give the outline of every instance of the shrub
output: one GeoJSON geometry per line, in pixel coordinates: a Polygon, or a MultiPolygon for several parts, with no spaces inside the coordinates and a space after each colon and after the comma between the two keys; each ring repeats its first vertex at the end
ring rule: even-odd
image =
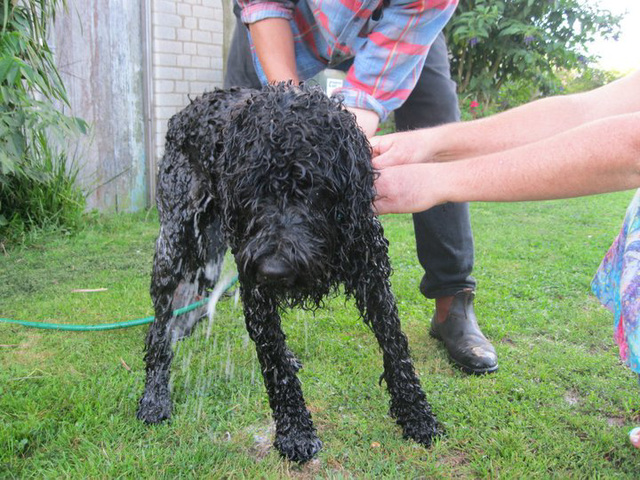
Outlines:
{"type": "Polygon", "coordinates": [[[71,136],[86,132],[85,121],[64,114],[55,105],[69,105],[64,86],[54,61],[54,56],[47,42],[47,31],[54,19],[56,9],[67,6],[65,0],[34,0],[16,1],[2,0],[0,11],[0,243],[15,241],[23,237],[25,233],[42,227],[71,228],[76,227],[85,206],[83,193],[75,185],[78,169],[76,162],[69,159],[65,148],[71,136]]]}
{"type": "Polygon", "coordinates": [[[558,86],[557,72],[563,69],[580,70],[596,59],[588,54],[589,47],[597,38],[615,38],[619,32],[621,16],[614,15],[598,3],[581,0],[460,0],[456,13],[445,29],[452,55],[451,64],[453,78],[457,82],[462,95],[472,95],[482,104],[501,103],[498,99],[503,85],[507,82],[513,82],[510,86],[517,96],[530,100],[537,97],[552,94],[558,86]]]}

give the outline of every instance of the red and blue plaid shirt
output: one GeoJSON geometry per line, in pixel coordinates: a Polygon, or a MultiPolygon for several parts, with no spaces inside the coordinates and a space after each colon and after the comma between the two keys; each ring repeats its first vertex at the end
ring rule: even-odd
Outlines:
{"type": "MultiPolygon", "coordinates": [[[[297,2],[285,0],[238,0],[242,13],[242,21],[247,25],[264,19],[276,17],[289,19],[293,31],[298,74],[301,80],[308,79],[324,69],[335,67],[352,58],[354,63],[348,69],[344,86],[334,92],[343,96],[345,105],[375,111],[382,120],[404,103],[416,85],[430,47],[455,11],[458,0],[391,0],[382,12],[382,17],[373,14],[382,4],[382,0],[333,0],[301,0],[297,2]]],[[[257,72],[262,82],[266,84],[266,78],[252,47],[257,72]]]]}

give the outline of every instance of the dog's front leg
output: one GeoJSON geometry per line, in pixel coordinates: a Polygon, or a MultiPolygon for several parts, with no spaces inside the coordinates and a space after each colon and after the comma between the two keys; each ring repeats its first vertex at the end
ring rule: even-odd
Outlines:
{"type": "MultiPolygon", "coordinates": [[[[412,439],[426,446],[430,446],[432,440],[438,433],[438,425],[424,394],[410,358],[407,338],[402,332],[395,299],[391,291],[388,279],[382,275],[376,279],[370,279],[357,289],[357,302],[361,309],[363,317],[371,326],[382,350],[384,367],[383,377],[386,383],[390,396],[390,413],[402,428],[404,436],[412,439]]],[[[368,272],[376,271],[373,267],[368,272]]]]}
{"type": "Polygon", "coordinates": [[[284,456],[292,461],[303,462],[310,460],[322,447],[322,443],[317,436],[310,414],[305,405],[300,382],[296,375],[299,365],[297,361],[292,361],[292,355],[286,346],[285,339],[276,305],[271,299],[248,293],[242,287],[242,295],[247,329],[250,337],[255,344],[276,427],[274,446],[284,456]]]}

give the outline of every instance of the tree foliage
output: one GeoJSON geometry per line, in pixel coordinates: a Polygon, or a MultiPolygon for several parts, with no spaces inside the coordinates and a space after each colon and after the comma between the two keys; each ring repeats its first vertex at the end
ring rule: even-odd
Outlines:
{"type": "Polygon", "coordinates": [[[78,192],[74,182],[77,171],[68,168],[67,155],[64,149],[68,136],[86,131],[86,125],[82,120],[65,115],[57,106],[68,106],[67,95],[52,52],[47,41],[47,32],[54,19],[56,10],[65,7],[66,0],[0,0],[0,235],[6,225],[38,226],[44,222],[57,222],[64,218],[64,212],[68,210],[75,212],[84,208],[84,199],[78,192]]]}
{"type": "Polygon", "coordinates": [[[510,82],[512,88],[527,92],[527,86],[534,86],[538,94],[554,93],[554,88],[557,84],[557,71],[583,68],[593,59],[588,53],[588,46],[598,38],[615,38],[619,32],[619,24],[621,17],[601,8],[597,1],[581,0],[460,0],[457,12],[447,27],[446,32],[452,54],[452,73],[462,95],[471,95],[486,104],[495,101],[505,82],[510,82]]]}

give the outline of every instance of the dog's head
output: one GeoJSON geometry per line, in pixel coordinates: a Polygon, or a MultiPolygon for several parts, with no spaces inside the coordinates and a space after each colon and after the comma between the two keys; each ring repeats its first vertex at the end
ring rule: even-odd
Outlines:
{"type": "Polygon", "coordinates": [[[374,195],[370,145],[351,114],[337,100],[328,98],[319,87],[279,84],[264,87],[234,109],[223,135],[223,152],[217,175],[219,185],[217,195],[223,210],[224,228],[238,265],[240,277],[246,286],[268,289],[285,305],[319,305],[323,296],[336,287],[348,272],[349,258],[374,219],[372,204],[374,195]]]}

